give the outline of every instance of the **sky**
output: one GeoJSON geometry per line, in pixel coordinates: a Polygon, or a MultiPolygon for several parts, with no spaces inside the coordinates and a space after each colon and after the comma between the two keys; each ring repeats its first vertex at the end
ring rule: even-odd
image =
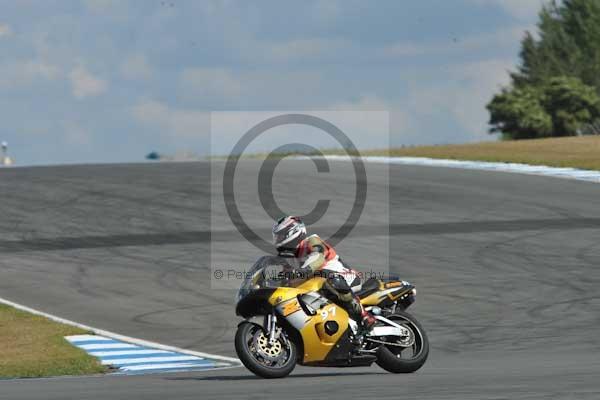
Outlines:
{"type": "MultiPolygon", "coordinates": [[[[541,0],[413,0],[368,2],[351,0],[266,1],[99,0],[73,1],[0,0],[0,140],[5,140],[17,165],[142,161],[150,150],[169,155],[188,151],[202,155],[219,148],[219,135],[212,135],[210,143],[210,111],[388,111],[390,144],[394,146],[472,142],[497,139],[488,133],[486,104],[500,87],[509,83],[508,72],[517,66],[520,40],[526,30],[534,31],[541,0]]],[[[370,144],[366,132],[361,148],[382,147],[380,142],[370,144]]]]}

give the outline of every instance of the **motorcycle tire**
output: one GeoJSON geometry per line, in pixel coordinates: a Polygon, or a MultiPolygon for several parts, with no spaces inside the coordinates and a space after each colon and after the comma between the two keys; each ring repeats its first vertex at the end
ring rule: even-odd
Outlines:
{"type": "Polygon", "coordinates": [[[256,359],[249,347],[248,338],[253,329],[259,329],[264,331],[263,327],[257,324],[245,321],[239,325],[235,336],[235,347],[238,357],[245,367],[257,376],[268,379],[282,378],[290,374],[295,367],[297,359],[297,351],[294,343],[288,341],[289,354],[287,360],[283,365],[276,367],[272,367],[265,365],[256,359]]]}
{"type": "Polygon", "coordinates": [[[410,314],[404,311],[396,311],[395,313],[387,317],[397,323],[401,323],[404,325],[408,325],[415,335],[415,340],[418,340],[420,344],[420,351],[414,358],[408,359],[402,359],[390,349],[392,346],[381,345],[376,353],[377,357],[376,363],[385,370],[392,373],[411,373],[416,371],[422,367],[426,361],[429,353],[429,342],[424,330],[418,321],[410,314]]]}

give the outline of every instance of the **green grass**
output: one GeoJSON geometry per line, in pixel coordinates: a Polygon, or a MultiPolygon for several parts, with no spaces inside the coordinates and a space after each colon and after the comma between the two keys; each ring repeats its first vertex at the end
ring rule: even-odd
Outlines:
{"type": "MultiPolygon", "coordinates": [[[[593,170],[600,170],[600,136],[583,136],[579,137],[570,137],[509,141],[489,142],[455,145],[420,146],[379,150],[369,150],[361,151],[362,156],[388,156],[425,157],[443,159],[500,162],[510,162],[534,165],[543,165],[559,167],[569,167],[593,170]]],[[[325,152],[331,154],[339,154],[339,152],[325,152]]]]}
{"type": "MultiPolygon", "coordinates": [[[[560,167],[568,167],[592,170],[600,170],[600,136],[581,136],[577,137],[567,137],[509,141],[487,142],[464,144],[405,147],[399,148],[364,150],[360,150],[360,154],[364,156],[420,157],[443,159],[498,162],[507,162],[560,167]]],[[[328,155],[346,155],[345,151],[341,149],[321,149],[320,153],[328,155]]],[[[242,159],[265,159],[268,155],[264,153],[255,153],[253,154],[243,154],[242,159]]],[[[282,153],[273,155],[282,158],[292,155],[300,155],[300,153],[282,153]]],[[[214,157],[215,159],[224,157],[214,157]]]]}
{"type": "Polygon", "coordinates": [[[46,318],[27,313],[5,305],[0,304],[0,378],[21,378],[42,377],[66,375],[77,375],[101,373],[106,371],[106,367],[102,366],[98,360],[72,345],[65,340],[64,336],[90,333],[80,329],[54,322],[46,318]]]}

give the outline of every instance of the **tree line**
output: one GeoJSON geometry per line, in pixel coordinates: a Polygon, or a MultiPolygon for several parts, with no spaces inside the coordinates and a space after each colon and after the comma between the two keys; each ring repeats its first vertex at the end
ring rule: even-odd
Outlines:
{"type": "Polygon", "coordinates": [[[553,0],[542,8],[539,14],[537,38],[527,31],[521,43],[520,63],[516,71],[511,73],[511,85],[500,90],[487,105],[490,116],[491,133],[500,132],[505,139],[523,139],[600,133],[600,0],[564,0],[559,3],[553,0]]]}

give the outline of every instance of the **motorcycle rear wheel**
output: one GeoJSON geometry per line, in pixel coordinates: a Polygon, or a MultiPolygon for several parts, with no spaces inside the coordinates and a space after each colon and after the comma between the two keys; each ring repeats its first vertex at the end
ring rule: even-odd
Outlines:
{"type": "MultiPolygon", "coordinates": [[[[397,312],[387,317],[394,322],[404,326],[411,330],[413,337],[409,339],[414,343],[409,347],[402,347],[391,345],[381,345],[377,351],[377,359],[376,363],[382,368],[389,372],[396,373],[411,373],[416,371],[422,367],[427,359],[429,351],[429,342],[424,330],[418,321],[410,314],[404,311],[395,311],[397,312]],[[406,352],[410,348],[413,354],[408,358],[404,358],[402,353],[406,352]]],[[[403,340],[395,340],[400,344],[403,340]]]]}
{"type": "Polygon", "coordinates": [[[262,326],[251,322],[246,321],[241,323],[238,327],[235,338],[235,347],[237,355],[247,369],[260,377],[268,379],[282,378],[290,374],[295,367],[297,358],[297,353],[295,345],[290,340],[280,340],[269,348],[257,349],[257,347],[268,345],[264,341],[267,335],[262,326]],[[278,351],[283,353],[280,359],[272,360],[271,358],[275,359],[278,351]]]}

